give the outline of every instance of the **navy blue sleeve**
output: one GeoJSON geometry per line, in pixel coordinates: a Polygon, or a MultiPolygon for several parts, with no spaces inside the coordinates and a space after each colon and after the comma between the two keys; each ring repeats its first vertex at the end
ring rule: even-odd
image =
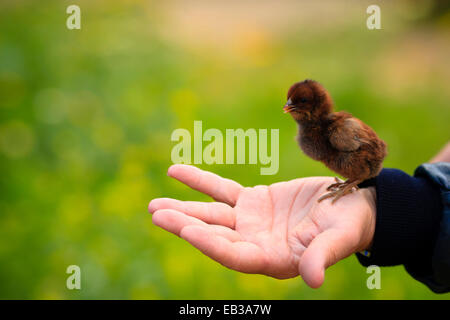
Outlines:
{"type": "Polygon", "coordinates": [[[413,177],[398,169],[383,169],[375,179],[377,217],[374,237],[369,257],[357,253],[358,259],[362,265],[367,266],[372,265],[385,266],[404,265],[407,271],[416,279],[426,284],[435,292],[443,292],[442,287],[434,283],[432,263],[434,250],[442,216],[442,206],[439,188],[425,177],[417,176],[413,177]]]}

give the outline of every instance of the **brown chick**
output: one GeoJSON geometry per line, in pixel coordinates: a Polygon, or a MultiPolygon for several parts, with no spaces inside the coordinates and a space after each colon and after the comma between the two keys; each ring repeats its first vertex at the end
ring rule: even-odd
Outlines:
{"type": "Polygon", "coordinates": [[[327,198],[334,197],[333,202],[357,189],[360,183],[378,175],[382,168],[383,160],[387,154],[386,145],[368,125],[346,112],[333,112],[333,103],[329,94],[323,86],[314,80],[306,80],[292,85],[287,94],[287,101],[283,109],[285,113],[289,112],[298,124],[298,131],[297,140],[302,151],[311,158],[322,162],[330,169],[348,179],[344,182],[336,178],[336,182],[327,188],[329,192],[318,199],[319,202],[327,198]]]}

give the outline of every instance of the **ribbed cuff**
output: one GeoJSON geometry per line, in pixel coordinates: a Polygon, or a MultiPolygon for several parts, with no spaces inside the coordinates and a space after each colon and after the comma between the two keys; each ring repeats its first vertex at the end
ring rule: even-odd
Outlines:
{"type": "Polygon", "coordinates": [[[383,169],[376,179],[376,205],[377,211],[375,233],[369,257],[357,253],[358,260],[365,266],[371,265],[388,266],[403,264],[430,264],[437,232],[439,227],[441,209],[440,192],[432,183],[425,178],[419,177],[412,177],[397,169],[383,169]]]}

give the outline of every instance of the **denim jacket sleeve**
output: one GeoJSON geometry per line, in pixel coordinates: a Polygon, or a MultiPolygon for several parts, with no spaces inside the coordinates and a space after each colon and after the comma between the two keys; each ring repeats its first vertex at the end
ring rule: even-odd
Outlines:
{"type": "Polygon", "coordinates": [[[357,258],[363,266],[373,265],[386,266],[403,265],[411,276],[425,284],[433,291],[437,293],[450,292],[450,163],[423,164],[417,168],[413,177],[397,169],[383,169],[375,180],[377,214],[375,233],[369,257],[358,253],[357,258]]]}

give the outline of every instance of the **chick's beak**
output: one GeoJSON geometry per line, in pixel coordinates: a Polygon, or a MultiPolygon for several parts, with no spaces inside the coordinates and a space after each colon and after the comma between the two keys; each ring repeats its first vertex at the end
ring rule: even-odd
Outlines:
{"type": "Polygon", "coordinates": [[[293,108],[294,107],[286,104],[283,108],[284,113],[290,113],[292,110],[293,108]]]}
{"type": "Polygon", "coordinates": [[[290,113],[294,108],[295,110],[295,106],[291,104],[293,103],[292,102],[290,98],[286,103],[284,107],[283,108],[284,113],[288,113],[288,112],[290,113]]]}

